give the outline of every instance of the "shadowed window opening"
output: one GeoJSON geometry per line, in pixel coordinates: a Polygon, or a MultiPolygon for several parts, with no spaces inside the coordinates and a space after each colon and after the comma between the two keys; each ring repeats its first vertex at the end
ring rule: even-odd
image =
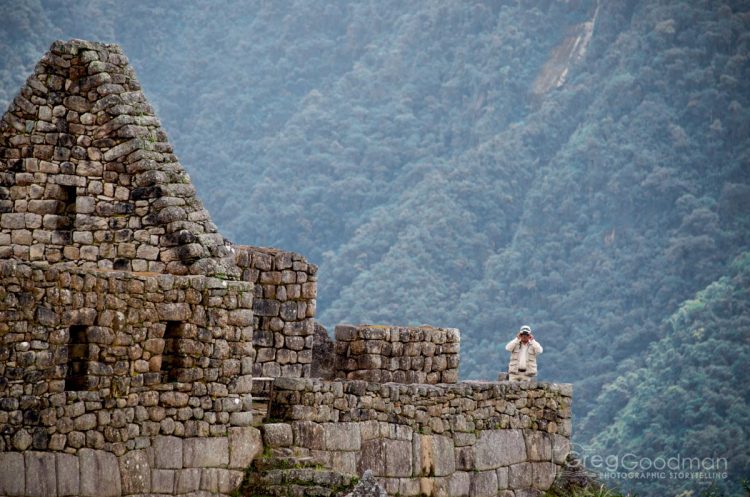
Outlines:
{"type": "Polygon", "coordinates": [[[72,243],[72,233],[75,228],[76,212],[76,199],[77,197],[76,186],[62,185],[60,193],[57,211],[58,217],[57,230],[61,244],[68,245],[72,243]]]}
{"type": "Polygon", "coordinates": [[[69,330],[69,337],[67,370],[65,380],[65,391],[92,390],[96,389],[98,382],[98,377],[89,374],[92,350],[87,335],[87,331],[88,327],[84,325],[72,325],[69,330]]]}
{"type": "Polygon", "coordinates": [[[165,344],[162,359],[162,371],[165,375],[166,382],[175,382],[180,381],[181,374],[185,369],[191,367],[188,363],[191,359],[185,354],[186,338],[186,327],[180,321],[167,321],[164,337],[165,344]]]}

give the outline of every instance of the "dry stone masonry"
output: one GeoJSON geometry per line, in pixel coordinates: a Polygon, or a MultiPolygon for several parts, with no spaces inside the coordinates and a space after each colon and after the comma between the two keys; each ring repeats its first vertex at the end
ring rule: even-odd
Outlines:
{"type": "Polygon", "coordinates": [[[254,319],[254,341],[256,352],[253,374],[257,377],[309,377],[312,359],[314,324],[317,294],[316,281],[317,266],[308,263],[303,256],[270,248],[238,247],[237,264],[242,270],[242,279],[255,284],[254,319]]]}
{"type": "Polygon", "coordinates": [[[338,325],[333,343],[316,322],[317,268],[301,255],[276,249],[233,245],[217,231],[175,155],[124,54],[118,46],[76,40],[53,43],[0,122],[0,496],[173,496],[282,495],[333,497],[351,492],[357,476],[371,470],[358,492],[393,495],[527,497],[549,487],[569,451],[571,386],[567,385],[495,382],[458,382],[460,335],[455,328],[338,325]],[[254,401],[253,391],[268,403],[254,401]]]}
{"type": "Polygon", "coordinates": [[[32,261],[69,262],[83,267],[177,274],[220,274],[236,271],[227,246],[198,198],[188,176],[172,153],[172,148],[151,106],[147,103],[132,69],[118,46],[74,41],[68,43],[56,42],[38,64],[0,123],[0,142],[4,164],[0,169],[0,212],[4,213],[0,227],[0,257],[32,261]]]}
{"type": "Polygon", "coordinates": [[[460,335],[457,329],[435,328],[427,326],[417,327],[402,327],[363,325],[356,326],[346,325],[338,325],[335,330],[336,343],[334,369],[337,378],[366,380],[376,382],[419,383],[433,384],[440,383],[457,383],[458,377],[460,335]]]}
{"type": "Polygon", "coordinates": [[[465,382],[452,385],[384,384],[361,381],[326,381],[315,379],[278,378],[274,381],[270,414],[276,421],[263,427],[264,442],[268,447],[287,450],[300,456],[312,458],[317,464],[348,474],[359,474],[370,469],[390,495],[413,496],[530,496],[548,488],[563,465],[570,450],[571,411],[570,406],[572,392],[569,384],[465,382]]]}

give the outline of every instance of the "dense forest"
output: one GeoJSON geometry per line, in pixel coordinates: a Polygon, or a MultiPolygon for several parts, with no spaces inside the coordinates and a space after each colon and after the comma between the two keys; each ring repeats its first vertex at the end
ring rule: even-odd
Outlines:
{"type": "Polygon", "coordinates": [[[522,324],[529,324],[546,350],[540,361],[541,379],[575,384],[574,437],[585,452],[603,455],[631,453],[643,457],[726,457],[729,478],[709,481],[694,478],[624,479],[616,483],[647,496],[675,495],[711,484],[731,492],[750,476],[747,376],[750,347],[750,0],[598,0],[274,1],[102,1],[0,0],[0,104],[4,109],[53,39],[83,38],[121,43],[209,210],[224,234],[237,243],[276,246],[302,253],[320,266],[318,316],[326,327],[345,321],[453,326],[462,329],[462,378],[493,379],[506,365],[505,344],[522,324]]]}

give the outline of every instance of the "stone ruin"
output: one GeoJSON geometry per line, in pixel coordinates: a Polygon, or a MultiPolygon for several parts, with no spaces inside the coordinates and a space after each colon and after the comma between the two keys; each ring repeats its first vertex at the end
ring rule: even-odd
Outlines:
{"type": "Polygon", "coordinates": [[[317,268],[300,255],[276,249],[234,245],[220,235],[175,154],[120,47],[74,40],[53,43],[0,121],[0,496],[18,496],[267,495],[344,495],[367,469],[390,495],[525,497],[549,487],[570,452],[571,385],[494,382],[458,382],[459,330],[432,327],[338,326],[333,344],[315,322],[317,268]],[[315,365],[316,325],[319,351],[315,365]]]}

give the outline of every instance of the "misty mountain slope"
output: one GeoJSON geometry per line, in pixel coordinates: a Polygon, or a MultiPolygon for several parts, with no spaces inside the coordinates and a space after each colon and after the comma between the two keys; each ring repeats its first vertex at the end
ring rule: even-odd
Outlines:
{"type": "MultiPolygon", "coordinates": [[[[744,420],[750,407],[750,392],[745,379],[750,372],[750,255],[745,252],[733,262],[728,275],[712,283],[685,302],[661,325],[658,335],[648,348],[643,366],[627,372],[605,387],[590,418],[606,421],[607,428],[596,436],[588,448],[590,454],[625,454],[629,452],[654,459],[663,456],[689,458],[725,458],[724,466],[717,464],[719,471],[729,468],[733,474],[750,475],[750,460],[746,448],[750,442],[750,433],[744,420]]],[[[655,493],[659,490],[676,492],[673,485],[650,481],[635,483],[633,489],[655,493]]],[[[682,481],[681,488],[695,488],[691,483],[682,481]]]]}

